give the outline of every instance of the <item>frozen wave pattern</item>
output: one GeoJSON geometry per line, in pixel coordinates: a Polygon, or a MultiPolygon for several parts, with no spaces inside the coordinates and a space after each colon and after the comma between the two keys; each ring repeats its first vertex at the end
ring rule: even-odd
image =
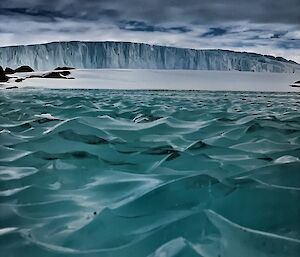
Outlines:
{"type": "Polygon", "coordinates": [[[4,256],[75,256],[151,257],[164,256],[242,257],[299,256],[300,250],[300,98],[298,94],[266,93],[171,91],[58,90],[32,90],[0,91],[0,249],[4,256]]]}

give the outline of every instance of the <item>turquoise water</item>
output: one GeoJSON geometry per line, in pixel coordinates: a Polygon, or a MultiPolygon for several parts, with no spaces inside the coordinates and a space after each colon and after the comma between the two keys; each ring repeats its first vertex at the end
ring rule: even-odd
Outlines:
{"type": "Polygon", "coordinates": [[[84,256],[119,257],[168,256],[239,257],[298,257],[300,253],[300,94],[277,93],[208,92],[77,90],[28,90],[0,91],[0,240],[1,256],[84,256]]]}

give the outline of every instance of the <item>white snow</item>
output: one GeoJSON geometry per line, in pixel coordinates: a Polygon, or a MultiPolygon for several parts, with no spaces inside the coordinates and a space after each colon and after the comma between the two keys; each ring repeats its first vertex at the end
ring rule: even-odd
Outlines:
{"type": "MultiPolygon", "coordinates": [[[[92,69],[88,70],[72,70],[70,76],[76,79],[57,79],[35,78],[26,79],[22,82],[18,83],[12,81],[8,83],[2,83],[7,86],[53,88],[62,88],[111,89],[153,89],[176,90],[216,90],[249,91],[277,91],[288,92],[286,91],[300,92],[300,88],[293,88],[288,85],[300,79],[299,74],[285,73],[272,73],[262,72],[258,73],[250,72],[222,71],[181,70],[156,70],[134,69],[92,69]]],[[[24,73],[19,75],[22,77],[37,74],[42,74],[40,71],[33,73],[24,73]]]]}

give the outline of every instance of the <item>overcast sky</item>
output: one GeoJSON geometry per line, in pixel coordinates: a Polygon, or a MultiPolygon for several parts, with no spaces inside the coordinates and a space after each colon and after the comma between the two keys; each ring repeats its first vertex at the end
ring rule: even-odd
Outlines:
{"type": "Polygon", "coordinates": [[[300,0],[184,0],[37,0],[0,0],[0,45],[32,44],[56,41],[82,40],[89,41],[107,41],[105,40],[140,42],[155,44],[202,49],[208,49],[215,48],[254,52],[280,56],[300,62],[300,0]]]}

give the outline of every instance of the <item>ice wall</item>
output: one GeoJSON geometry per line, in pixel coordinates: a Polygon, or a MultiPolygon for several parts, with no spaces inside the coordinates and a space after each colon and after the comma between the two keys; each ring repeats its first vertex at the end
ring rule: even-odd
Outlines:
{"type": "Polygon", "coordinates": [[[121,42],[56,42],[52,43],[34,45],[20,46],[0,47],[0,65],[4,67],[8,66],[14,68],[21,65],[28,65],[32,67],[36,70],[47,70],[52,69],[58,66],[71,66],[77,68],[119,68],[142,69],[183,69],[206,70],[234,70],[260,72],[278,72],[291,73],[300,71],[300,65],[282,58],[278,58],[251,53],[244,53],[221,50],[199,50],[160,46],[137,43],[121,42]]]}

